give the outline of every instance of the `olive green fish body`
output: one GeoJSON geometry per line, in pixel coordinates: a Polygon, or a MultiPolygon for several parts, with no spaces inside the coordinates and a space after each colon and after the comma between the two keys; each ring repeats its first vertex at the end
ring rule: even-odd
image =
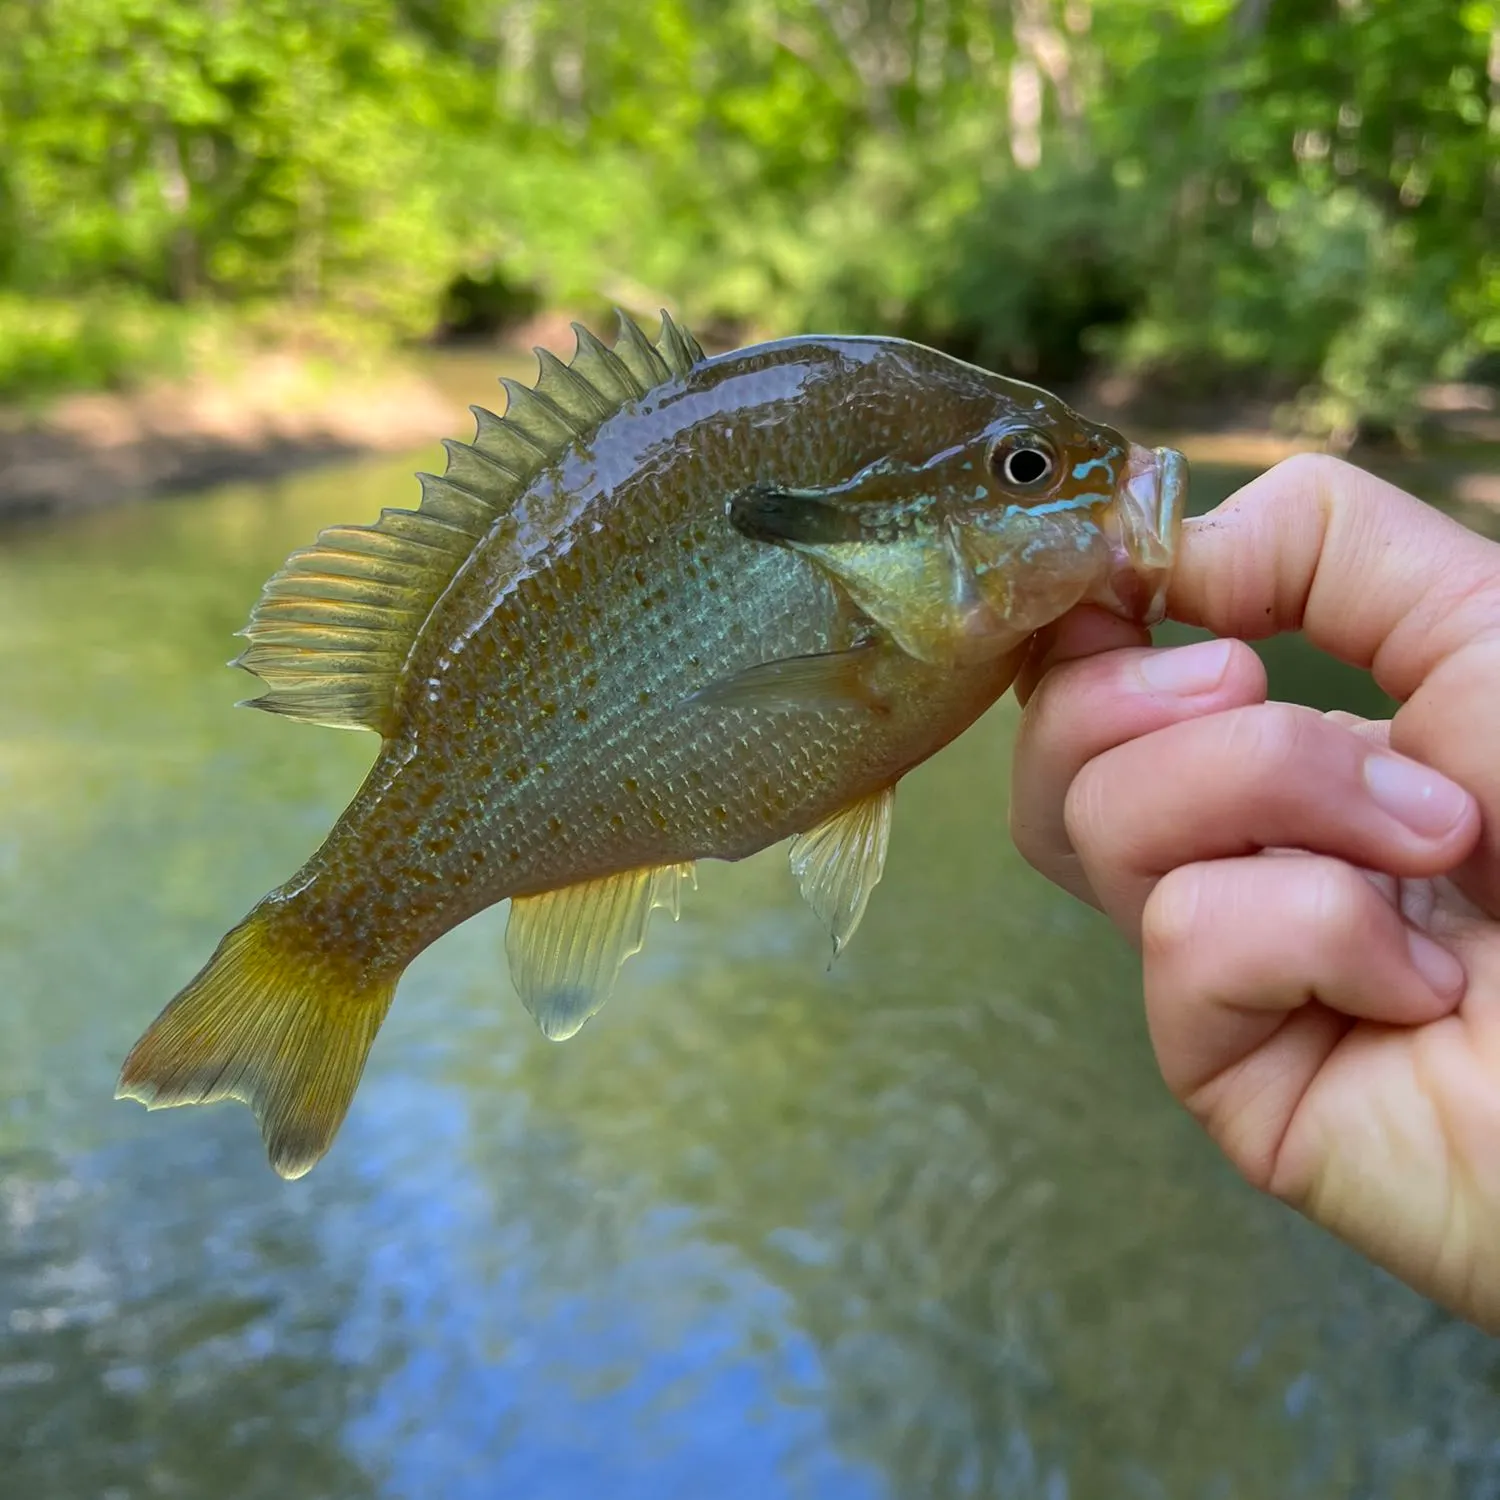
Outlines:
{"type": "MultiPolygon", "coordinates": [[[[554,529],[540,524],[519,572],[508,532],[482,545],[435,609],[408,663],[395,728],[362,791],[307,869],[312,897],[347,941],[351,919],[370,958],[404,967],[423,945],[495,901],[642,866],[740,858],[788,837],[891,782],[960,732],[1007,687],[1014,666],[999,658],[956,672],[905,658],[890,664],[888,701],[872,712],[765,711],[691,702],[694,695],[761,663],[846,650],[865,635],[867,622],[817,566],[798,554],[750,541],[724,523],[725,496],[759,482],[835,485],[899,444],[924,457],[941,441],[901,415],[938,405],[909,353],[871,341],[795,340],[752,355],[716,359],[605,423],[591,443],[534,484],[517,509],[564,518],[554,529]]],[[[982,404],[960,389],[952,403],[982,404]]]]}
{"type": "Polygon", "coordinates": [[[1084,598],[1144,617],[1157,608],[1180,513],[1180,460],[1138,449],[1044,393],[898,339],[802,337],[708,358],[668,319],[654,347],[627,319],[612,352],[583,332],[570,367],[543,352],[535,388],[509,383],[505,418],[480,411],[473,444],[449,443],[446,475],[424,475],[420,510],[387,512],[371,527],[331,527],[273,577],[252,614],[241,662],[268,685],[255,705],[290,717],[380,732],[383,746],[360,790],[306,866],[252,911],[135,1046],[119,1089],[153,1107],[235,1097],[252,1104],[278,1172],[300,1176],[329,1148],[403,969],[419,951],[471,915],[510,897],[507,949],[517,990],[548,1036],[570,1036],[603,1002],[657,905],[677,909],[679,885],[699,858],[738,859],[790,837],[792,871],[839,949],[851,937],[883,868],[895,783],[974,721],[1009,686],[1032,633],[1084,598]]]}

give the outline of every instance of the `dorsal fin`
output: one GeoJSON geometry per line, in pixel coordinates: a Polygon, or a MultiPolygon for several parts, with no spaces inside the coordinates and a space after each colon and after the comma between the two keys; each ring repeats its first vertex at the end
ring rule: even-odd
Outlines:
{"type": "Polygon", "coordinates": [[[508,401],[504,417],[472,406],[477,428],[471,445],[447,439],[445,473],[419,475],[422,495],[418,510],[387,509],[372,526],[336,526],[321,532],[313,546],[294,553],[266,585],[242,634],[249,643],[234,663],[259,676],[269,690],[246,705],[309,722],[388,733],[405,664],[434,605],[477,546],[541,473],[594,433],[605,420],[668,379],[684,375],[705,356],[698,342],[663,312],[661,334],[654,347],[626,313],[616,310],[621,328],[613,351],[575,323],[576,351],[567,365],[539,347],[539,374],[532,388],[504,378],[508,401]]]}
{"type": "Polygon", "coordinates": [[[656,347],[674,374],[681,376],[686,374],[704,358],[704,352],[694,337],[684,329],[675,324],[668,313],[663,308],[661,333],[656,347]]]}

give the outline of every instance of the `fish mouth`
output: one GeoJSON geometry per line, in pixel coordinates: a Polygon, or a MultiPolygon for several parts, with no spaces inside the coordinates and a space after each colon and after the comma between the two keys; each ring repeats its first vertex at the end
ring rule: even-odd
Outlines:
{"type": "Polygon", "coordinates": [[[1114,554],[1107,591],[1120,615],[1149,627],[1165,618],[1167,595],[1180,537],[1188,487],[1188,464],[1182,453],[1170,448],[1147,449],[1133,443],[1128,450],[1126,471],[1107,516],[1105,532],[1114,554]]]}

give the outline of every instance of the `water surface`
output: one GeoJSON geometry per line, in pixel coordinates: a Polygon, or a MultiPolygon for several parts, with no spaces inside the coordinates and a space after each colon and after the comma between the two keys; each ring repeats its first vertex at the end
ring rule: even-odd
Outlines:
{"type": "MultiPolygon", "coordinates": [[[[543,1042],[511,992],[502,957],[503,910],[485,914],[436,945],[410,970],[336,1149],[309,1178],[287,1185],[269,1172],[249,1113],[237,1106],[148,1114],[111,1096],[129,1044],[244,910],[313,848],[370,762],[372,741],[231,709],[254,683],[222,667],[262,580],[321,525],[415,501],[410,462],[374,464],[126,509],[0,539],[0,1492],[40,1500],[359,1500],[363,1497],[669,1500],[958,1500],[1198,1500],[1476,1500],[1500,1494],[1500,1351],[1236,1180],[1161,1087],[1145,1038],[1137,972],[1123,941],[1024,867],[1005,839],[1005,780],[1016,711],[1007,703],[902,786],[888,872],[857,940],[835,969],[777,849],[738,866],[708,865],[676,928],[662,914],[603,1014],[566,1046],[543,1042]]],[[[1319,704],[1379,709],[1369,686],[1287,641],[1269,648],[1277,690],[1319,704]]],[[[1200,503],[1226,491],[1234,474],[1199,474],[1200,503]]]]}

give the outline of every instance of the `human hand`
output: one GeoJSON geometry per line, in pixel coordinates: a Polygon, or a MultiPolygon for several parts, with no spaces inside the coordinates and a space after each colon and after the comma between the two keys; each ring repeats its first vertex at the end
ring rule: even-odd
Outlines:
{"type": "Polygon", "coordinates": [[[1145,633],[1091,610],[1076,611],[1043,643],[1017,686],[1025,708],[1015,759],[1011,822],[1020,852],[1048,878],[1103,910],[1142,950],[1148,1026],[1164,1080],[1251,1183],[1295,1207],[1428,1296],[1493,1332],[1500,1332],[1500,548],[1384,482],[1334,459],[1306,455],[1281,464],[1185,530],[1168,613],[1232,639],[1152,651],[1145,633]],[[1296,629],[1329,654],[1367,669],[1401,707],[1388,724],[1267,701],[1264,669],[1244,641],[1296,629]]]}

